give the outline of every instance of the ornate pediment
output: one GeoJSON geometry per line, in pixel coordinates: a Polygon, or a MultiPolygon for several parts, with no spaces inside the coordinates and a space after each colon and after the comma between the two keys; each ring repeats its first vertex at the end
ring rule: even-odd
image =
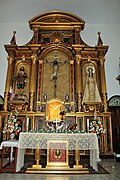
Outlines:
{"type": "Polygon", "coordinates": [[[67,27],[69,25],[74,26],[74,25],[78,26],[82,31],[84,28],[85,22],[79,17],[70,13],[68,13],[61,11],[53,11],[45,13],[35,16],[36,17],[34,17],[30,20],[29,21],[30,27],[31,29],[35,28],[36,25],[37,28],[47,24],[47,25],[50,24],[50,25],[53,24],[51,25],[59,24],[63,24],[63,22],[65,26],[65,23],[67,27]]]}

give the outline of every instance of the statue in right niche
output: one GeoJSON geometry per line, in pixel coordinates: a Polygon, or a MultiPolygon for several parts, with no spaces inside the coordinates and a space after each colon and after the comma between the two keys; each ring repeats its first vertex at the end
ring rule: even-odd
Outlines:
{"type": "Polygon", "coordinates": [[[87,77],[86,75],[85,87],[83,97],[82,104],[85,103],[98,103],[102,102],[101,99],[98,88],[95,75],[95,68],[92,66],[90,65],[86,67],[86,73],[87,77]]]}

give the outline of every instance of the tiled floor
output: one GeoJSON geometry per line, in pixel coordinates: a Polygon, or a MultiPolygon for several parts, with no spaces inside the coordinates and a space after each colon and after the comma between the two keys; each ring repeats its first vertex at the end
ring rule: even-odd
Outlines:
{"type": "Polygon", "coordinates": [[[59,175],[53,174],[55,175],[49,174],[51,175],[43,174],[45,175],[37,174],[20,174],[4,173],[0,174],[0,180],[120,180],[120,162],[116,162],[116,159],[104,159],[100,162],[101,164],[106,170],[110,172],[110,174],[95,174],[97,175],[93,174],[91,175],[87,174],[89,175],[84,174],[80,175],[59,175]]]}

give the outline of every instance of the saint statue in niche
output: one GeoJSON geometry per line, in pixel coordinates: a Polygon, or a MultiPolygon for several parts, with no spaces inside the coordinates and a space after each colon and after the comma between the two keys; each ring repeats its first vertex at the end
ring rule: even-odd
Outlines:
{"type": "Polygon", "coordinates": [[[96,79],[95,76],[95,68],[92,66],[90,65],[86,67],[86,72],[87,76],[86,79],[84,92],[83,97],[82,104],[85,103],[92,103],[96,102],[94,103],[102,102],[101,99],[97,85],[96,79]]]}
{"type": "Polygon", "coordinates": [[[17,75],[14,79],[14,81],[17,81],[17,87],[21,92],[23,90],[26,85],[26,80],[28,77],[27,73],[25,71],[24,66],[21,66],[19,71],[17,75]]]}

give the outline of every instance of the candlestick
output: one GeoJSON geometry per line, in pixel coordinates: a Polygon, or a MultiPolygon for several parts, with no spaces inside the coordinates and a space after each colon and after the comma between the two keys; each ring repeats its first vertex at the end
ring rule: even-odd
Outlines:
{"type": "Polygon", "coordinates": [[[56,130],[57,128],[57,118],[56,120],[56,130]]]}

